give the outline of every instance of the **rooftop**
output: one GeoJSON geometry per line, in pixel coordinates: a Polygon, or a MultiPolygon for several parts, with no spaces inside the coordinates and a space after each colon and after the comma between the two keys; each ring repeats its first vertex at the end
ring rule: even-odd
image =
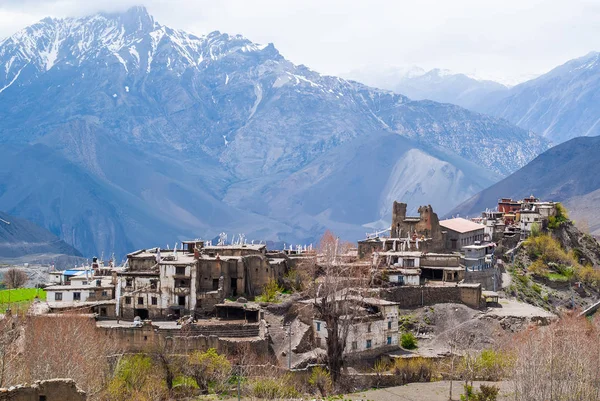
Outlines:
{"type": "Polygon", "coordinates": [[[413,257],[420,257],[423,255],[422,252],[414,251],[388,251],[384,252],[380,252],[377,254],[384,256],[394,256],[413,257]]]}
{"type": "Polygon", "coordinates": [[[85,285],[52,285],[45,288],[45,291],[70,291],[81,290],[104,289],[112,289],[115,287],[111,284],[107,284],[105,282],[102,286],[97,286],[93,284],[85,285]]]}
{"type": "Polygon", "coordinates": [[[405,275],[420,275],[422,270],[418,269],[398,268],[391,268],[386,270],[390,273],[399,273],[405,275]]]}
{"type": "Polygon", "coordinates": [[[250,249],[254,250],[259,251],[267,247],[266,246],[265,244],[244,244],[242,245],[217,245],[205,246],[203,249],[207,250],[216,251],[223,249],[231,250],[246,249],[250,249]]]}
{"type": "Polygon", "coordinates": [[[480,244],[476,244],[465,246],[464,245],[463,249],[474,249],[472,250],[478,249],[482,249],[490,247],[494,247],[497,245],[494,243],[490,242],[488,243],[480,244]]]}
{"type": "Polygon", "coordinates": [[[440,221],[440,226],[456,232],[463,233],[484,229],[485,227],[484,225],[472,222],[472,221],[462,218],[454,218],[440,221]]]}

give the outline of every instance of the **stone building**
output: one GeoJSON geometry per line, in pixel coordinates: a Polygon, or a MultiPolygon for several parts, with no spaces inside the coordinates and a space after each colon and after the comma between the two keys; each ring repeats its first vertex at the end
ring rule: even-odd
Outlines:
{"type": "Polygon", "coordinates": [[[484,243],[482,244],[476,244],[463,247],[464,257],[464,263],[466,271],[479,271],[489,269],[494,267],[494,259],[495,243],[484,243]]]}
{"type": "Polygon", "coordinates": [[[387,252],[376,252],[373,257],[373,266],[383,270],[386,272],[390,282],[401,284],[415,285],[424,284],[426,280],[457,282],[464,278],[464,267],[461,263],[461,255],[458,253],[440,253],[407,251],[389,251],[387,252]],[[419,274],[418,279],[414,277],[417,270],[419,274]]]}
{"type": "MultiPolygon", "coordinates": [[[[398,303],[388,301],[374,298],[363,298],[356,296],[348,296],[344,298],[344,302],[353,302],[356,306],[353,310],[357,313],[353,316],[347,316],[341,318],[351,318],[353,321],[349,331],[344,354],[346,355],[372,351],[388,351],[398,347],[398,303]]],[[[316,346],[323,349],[327,349],[327,327],[325,322],[315,318],[313,321],[313,328],[316,346]]]]}
{"type": "Polygon", "coordinates": [[[455,218],[444,220],[439,223],[446,233],[445,236],[445,249],[452,251],[460,251],[464,246],[472,245],[478,242],[484,241],[485,226],[463,218],[455,218]]]}
{"type": "Polygon", "coordinates": [[[364,240],[358,242],[358,257],[362,259],[376,252],[397,251],[421,251],[438,252],[443,250],[445,245],[444,234],[440,225],[438,217],[430,205],[418,207],[419,216],[406,216],[407,204],[405,203],[394,202],[393,207],[392,221],[390,229],[390,235],[387,237],[377,235],[369,236],[364,240]]]}
{"type": "Polygon", "coordinates": [[[71,379],[58,378],[49,380],[37,381],[30,385],[23,385],[13,386],[9,388],[0,388],[0,401],[83,401],[87,400],[87,396],[85,392],[78,388],[75,382],[71,379]]]}
{"type": "Polygon", "coordinates": [[[201,241],[185,241],[181,250],[150,249],[137,251],[128,255],[128,267],[123,271],[118,273],[120,292],[118,303],[119,316],[130,319],[137,315],[142,318],[159,319],[175,318],[186,315],[193,315],[197,317],[214,314],[215,306],[227,298],[242,296],[252,297],[261,293],[262,289],[270,280],[282,278],[289,266],[286,257],[270,257],[267,253],[266,246],[250,244],[207,246],[201,241]]]}

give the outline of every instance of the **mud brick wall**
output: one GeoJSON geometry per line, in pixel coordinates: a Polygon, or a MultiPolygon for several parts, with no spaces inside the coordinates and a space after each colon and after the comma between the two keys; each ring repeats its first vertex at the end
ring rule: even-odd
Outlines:
{"type": "Polygon", "coordinates": [[[394,302],[398,302],[400,308],[408,308],[431,305],[439,303],[461,303],[474,308],[479,308],[481,296],[481,287],[468,286],[436,287],[429,287],[425,286],[415,287],[401,286],[384,290],[381,294],[383,299],[394,302]]]}

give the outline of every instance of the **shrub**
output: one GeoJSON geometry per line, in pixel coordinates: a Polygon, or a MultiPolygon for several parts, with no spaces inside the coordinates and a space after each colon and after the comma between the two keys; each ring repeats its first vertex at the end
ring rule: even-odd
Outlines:
{"type": "Polygon", "coordinates": [[[406,349],[410,350],[418,348],[417,347],[417,341],[414,335],[410,332],[406,332],[401,335],[401,346],[406,349]]]}
{"type": "Polygon", "coordinates": [[[270,279],[265,286],[261,295],[257,297],[257,301],[262,302],[268,302],[273,303],[277,300],[277,296],[282,293],[283,289],[278,283],[276,279],[270,279]]]}
{"type": "Polygon", "coordinates": [[[308,381],[309,384],[314,387],[320,392],[321,396],[326,397],[328,393],[332,390],[333,386],[332,380],[328,371],[321,367],[316,367],[312,369],[311,375],[308,381]]]}
{"type": "Polygon", "coordinates": [[[249,382],[250,395],[253,397],[267,399],[280,399],[299,398],[300,394],[296,389],[289,374],[278,378],[266,377],[257,378],[249,382]]]}
{"type": "Polygon", "coordinates": [[[549,222],[548,227],[551,229],[555,229],[559,228],[562,224],[568,221],[569,219],[568,213],[566,209],[561,203],[557,203],[556,206],[556,215],[554,216],[550,216],[549,218],[549,222]]]}
{"type": "Polygon", "coordinates": [[[510,357],[506,353],[502,353],[497,351],[488,349],[489,350],[483,350],[476,360],[477,371],[477,376],[482,379],[488,381],[498,381],[504,377],[508,368],[512,365],[510,357]]]}
{"type": "Polygon", "coordinates": [[[540,227],[538,223],[533,223],[531,227],[531,236],[534,237],[538,237],[541,233],[540,227]]]}
{"type": "Polygon", "coordinates": [[[201,391],[205,392],[209,389],[209,385],[214,387],[218,387],[224,383],[231,372],[231,364],[224,355],[219,355],[213,347],[204,352],[196,351],[188,357],[188,364],[187,368],[189,376],[193,378],[201,391]]]}
{"type": "Polygon", "coordinates": [[[149,356],[138,354],[136,355],[124,356],[117,365],[113,379],[109,383],[106,390],[107,399],[120,401],[121,400],[143,400],[162,399],[167,397],[168,391],[165,380],[161,377],[160,370],[154,364],[149,356]]]}
{"type": "Polygon", "coordinates": [[[499,391],[499,387],[495,386],[489,386],[482,384],[479,391],[474,391],[472,386],[464,384],[464,388],[465,394],[461,394],[461,401],[496,401],[499,391]]]}
{"type": "Polygon", "coordinates": [[[433,374],[434,366],[432,360],[419,357],[417,358],[399,358],[395,359],[391,369],[394,374],[402,377],[402,383],[421,382],[426,382],[430,381],[433,374]]]}

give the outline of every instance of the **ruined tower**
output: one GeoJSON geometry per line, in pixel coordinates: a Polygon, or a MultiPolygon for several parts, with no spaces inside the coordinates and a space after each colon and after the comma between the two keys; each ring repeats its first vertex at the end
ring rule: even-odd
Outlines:
{"type": "MultiPolygon", "coordinates": [[[[390,235],[392,238],[396,238],[400,237],[400,230],[405,228],[405,224],[404,221],[406,218],[407,203],[400,203],[394,200],[393,206],[391,231],[390,235]]],[[[405,236],[407,232],[405,229],[404,234],[405,232],[405,236]]]]}

